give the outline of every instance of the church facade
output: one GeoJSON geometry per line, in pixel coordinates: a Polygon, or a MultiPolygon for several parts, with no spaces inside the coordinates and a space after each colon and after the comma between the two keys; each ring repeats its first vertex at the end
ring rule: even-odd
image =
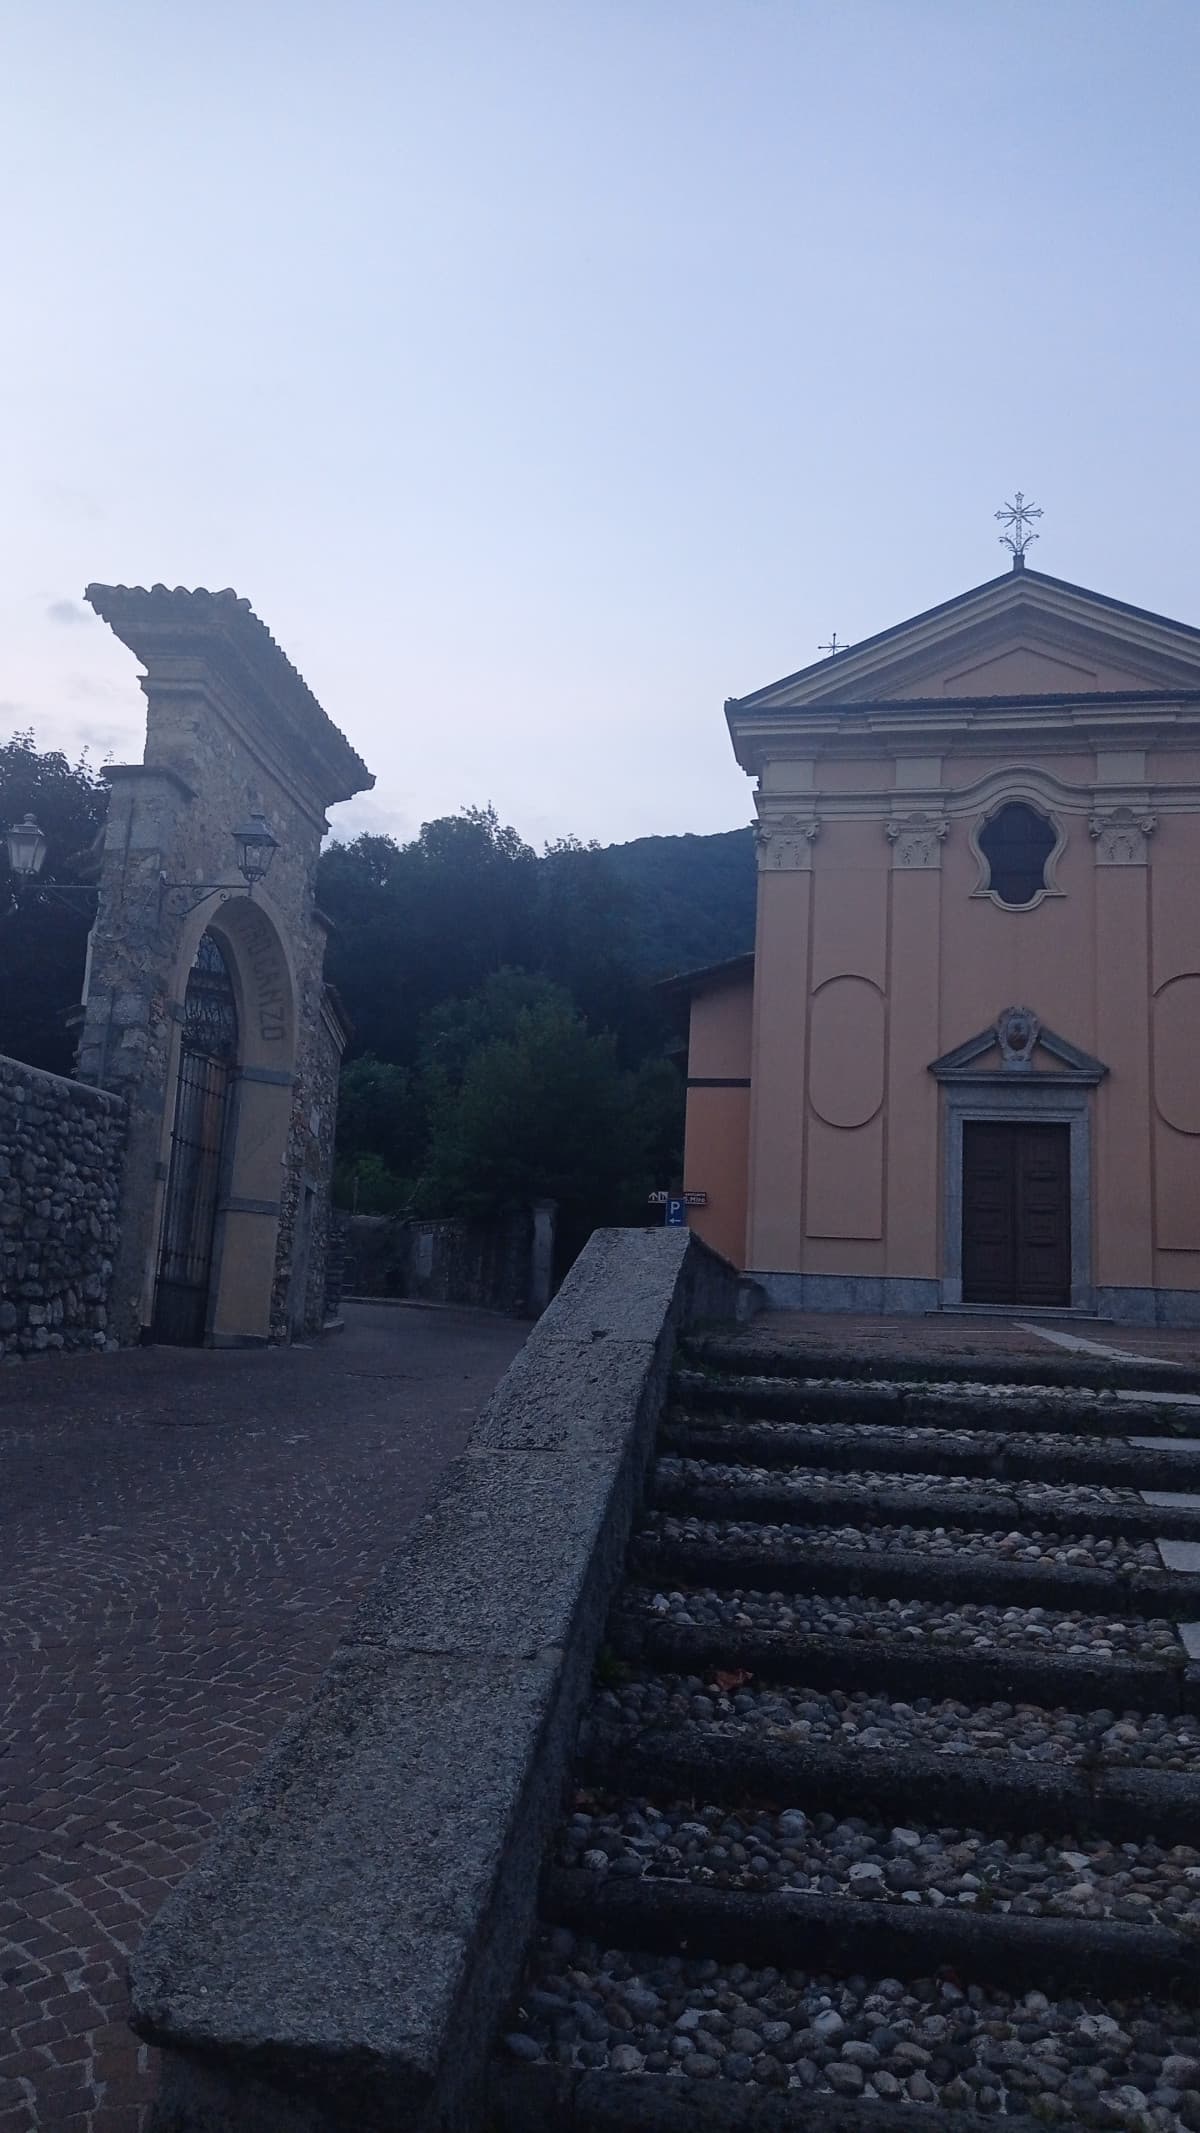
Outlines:
{"type": "Polygon", "coordinates": [[[784,1307],[915,1312],[965,1306],[1092,1313],[1133,1323],[1200,1324],[1200,631],[1035,571],[1016,553],[1010,572],[725,708],[737,761],[757,782],[759,888],[755,953],[680,981],[691,998],[685,1186],[708,1193],[693,1226],[784,1307]]]}

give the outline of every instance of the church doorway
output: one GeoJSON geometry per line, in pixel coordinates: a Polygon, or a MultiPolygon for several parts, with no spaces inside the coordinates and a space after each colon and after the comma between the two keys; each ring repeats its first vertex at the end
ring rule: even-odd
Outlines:
{"type": "Polygon", "coordinates": [[[203,933],[186,987],[174,1116],[152,1322],[152,1339],[171,1345],[201,1345],[206,1335],[219,1201],[223,1177],[232,1089],[238,1054],[238,1017],[231,973],[216,937],[203,933]]]}
{"type": "Polygon", "coordinates": [[[1052,1308],[1071,1305],[1071,1222],[1070,1127],[1064,1123],[967,1119],[963,1121],[962,1298],[965,1303],[1052,1308]]]}

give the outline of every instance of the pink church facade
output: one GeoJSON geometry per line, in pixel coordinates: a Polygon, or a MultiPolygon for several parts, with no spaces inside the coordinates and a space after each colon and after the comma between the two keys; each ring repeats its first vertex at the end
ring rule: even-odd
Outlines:
{"type": "Polygon", "coordinates": [[[1200,632],[1020,566],[941,607],[725,707],[738,763],[757,781],[759,887],[755,954],[692,977],[685,1185],[709,1194],[693,1226],[762,1285],[771,1303],[816,1309],[921,1311],[961,1305],[1079,1311],[1136,1323],[1200,1324],[1200,632]]]}

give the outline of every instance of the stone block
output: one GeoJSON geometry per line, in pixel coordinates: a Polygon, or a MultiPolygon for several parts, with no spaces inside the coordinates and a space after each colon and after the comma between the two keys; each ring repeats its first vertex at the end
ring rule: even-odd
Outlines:
{"type": "Polygon", "coordinates": [[[130,1967],[134,2024],[144,2036],[254,2057],[259,2074],[287,2081],[302,2072],[311,2095],[321,2093],[321,2054],[331,2055],[325,2074],[332,2088],[370,2114],[386,2098],[397,2119],[421,2105],[435,2077],[480,1925],[494,1898],[502,1853],[527,1780],[529,1737],[541,1730],[553,1690],[556,1661],[356,1649],[339,1654],[304,1713],[290,1725],[242,1794],[199,1866],[157,1915],[130,1967]]]}
{"type": "MultiPolygon", "coordinates": [[[[586,1600],[609,1571],[616,1577],[634,1504],[633,1467],[624,1475],[623,1449],[614,1445],[606,1457],[566,1455],[560,1450],[497,1451],[473,1446],[446,1471],[433,1509],[420,1520],[362,1601],[348,1634],[349,1641],[435,1653],[526,1655],[565,1647],[578,1630],[590,1627],[598,1635],[602,1622],[580,1620],[586,1600]],[[625,1497],[615,1562],[604,1540],[617,1488],[625,1497]]],[[[627,1435],[632,1417],[627,1407],[622,1411],[627,1435]]]]}

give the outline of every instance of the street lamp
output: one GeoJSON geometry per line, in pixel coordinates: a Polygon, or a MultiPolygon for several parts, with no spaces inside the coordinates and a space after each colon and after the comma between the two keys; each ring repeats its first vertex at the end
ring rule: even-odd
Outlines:
{"type": "Polygon", "coordinates": [[[37,877],[43,866],[47,849],[46,839],[32,813],[27,813],[21,823],[10,826],[5,833],[5,839],[10,870],[16,881],[22,884],[37,877]]]}
{"type": "MultiPolygon", "coordinates": [[[[244,823],[232,831],[237,857],[237,864],[251,894],[266,877],[279,844],[262,810],[252,810],[244,823]]],[[[31,813],[18,824],[11,825],[4,834],[15,897],[35,886],[46,858],[47,839],[31,813]]],[[[42,884],[40,892],[74,909],[93,908],[99,891],[88,885],[42,884]]],[[[210,895],[229,891],[229,883],[169,882],[163,877],[161,890],[186,889],[193,892],[193,900],[184,916],[210,895]]]]}
{"type": "Polygon", "coordinates": [[[260,810],[252,810],[246,823],[234,830],[233,835],[238,854],[238,866],[250,889],[263,881],[270,868],[275,853],[279,846],[269,827],[264,813],[260,810]]]}

